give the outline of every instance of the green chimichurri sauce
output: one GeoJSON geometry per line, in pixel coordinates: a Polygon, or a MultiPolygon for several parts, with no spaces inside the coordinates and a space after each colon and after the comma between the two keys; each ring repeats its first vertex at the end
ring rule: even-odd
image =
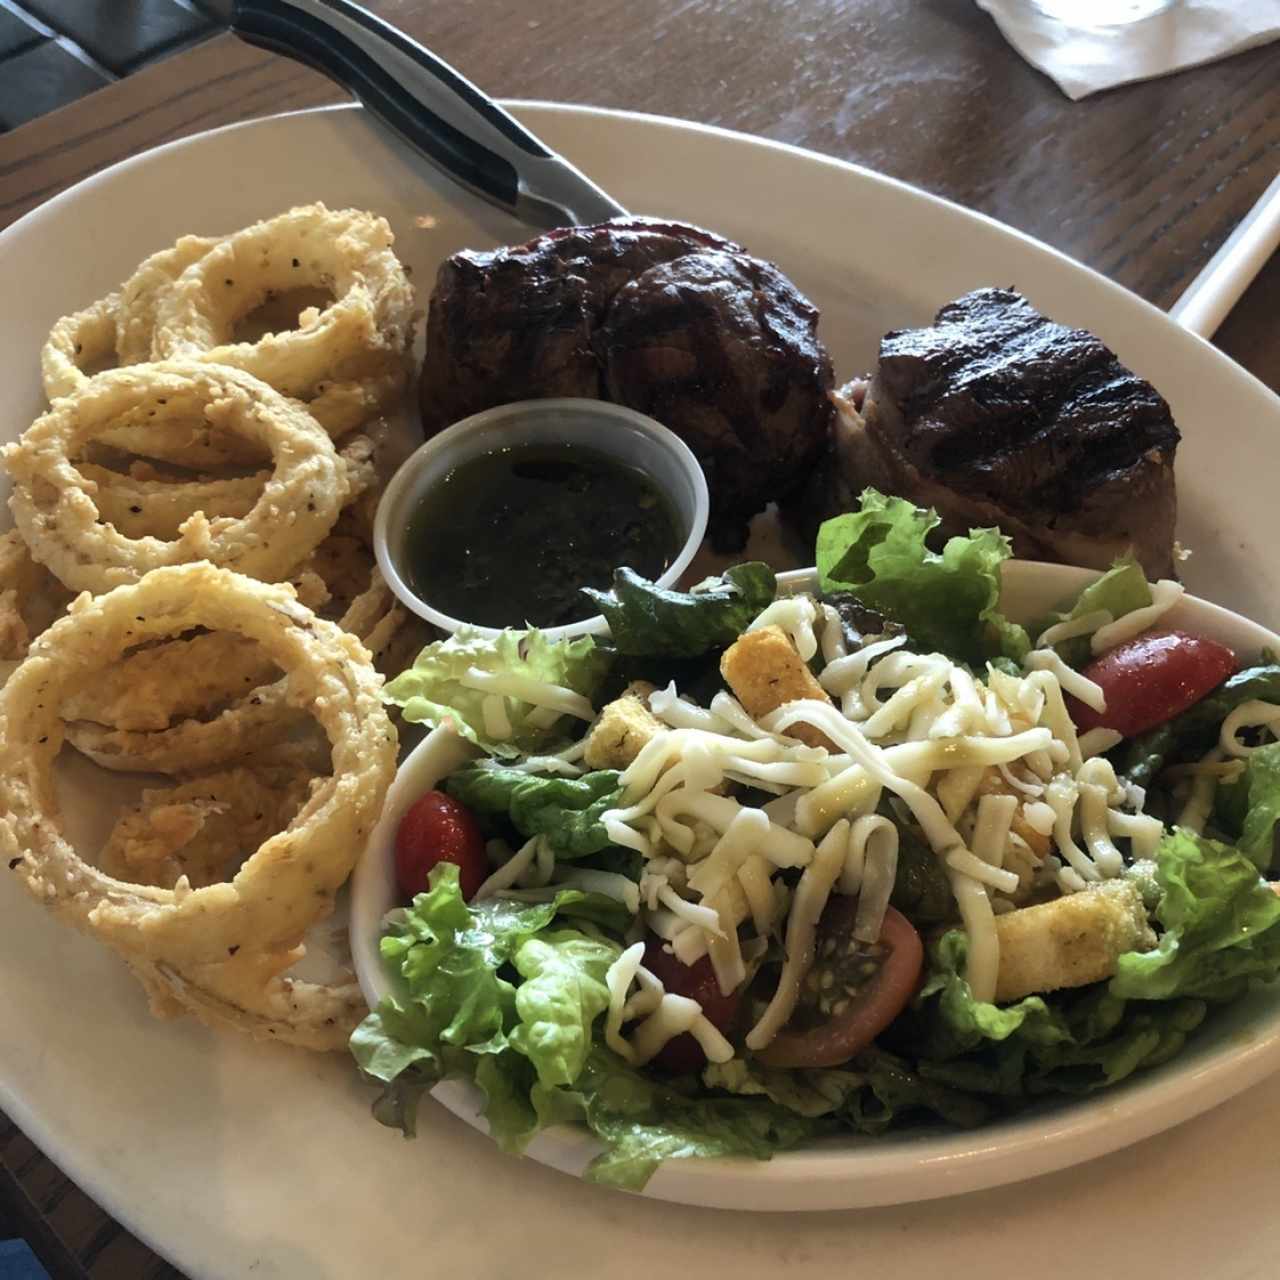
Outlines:
{"type": "Polygon", "coordinates": [[[682,546],[673,510],[648,476],[604,454],[575,445],[531,444],[498,450],[464,462],[427,491],[410,517],[406,551],[411,586],[422,598],[453,618],[489,627],[556,626],[587,618],[594,611],[579,591],[583,586],[608,589],[614,569],[624,565],[653,580],[661,576],[682,546]]]}

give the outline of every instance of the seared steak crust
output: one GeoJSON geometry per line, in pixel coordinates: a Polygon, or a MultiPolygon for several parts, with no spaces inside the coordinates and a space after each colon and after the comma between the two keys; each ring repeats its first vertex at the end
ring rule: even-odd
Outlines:
{"type": "Polygon", "coordinates": [[[816,336],[818,312],[777,269],[712,233],[679,224],[628,218],[595,226],[557,230],[519,246],[453,255],[440,269],[429,308],[426,357],[420,387],[424,427],[428,435],[474,412],[509,401],[554,396],[582,396],[612,400],[653,416],[684,438],[704,466],[712,494],[712,539],[725,550],[741,546],[749,517],[775,498],[784,498],[804,480],[828,444],[833,413],[827,394],[833,382],[829,357],[816,336]]]}
{"type": "Polygon", "coordinates": [[[846,409],[837,432],[854,487],[872,484],[937,507],[951,533],[975,523],[998,523],[1011,535],[1018,555],[1102,567],[1131,546],[1149,573],[1171,573],[1176,504],[1172,465],[1179,435],[1164,398],[1131,371],[1094,335],[1047,320],[1014,291],[987,287],[943,306],[931,328],[890,332],[882,341],[879,366],[868,391],[862,420],[846,409]]]}

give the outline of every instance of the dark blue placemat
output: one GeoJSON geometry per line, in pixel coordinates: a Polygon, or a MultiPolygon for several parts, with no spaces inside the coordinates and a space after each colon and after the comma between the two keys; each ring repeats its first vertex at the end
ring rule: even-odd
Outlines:
{"type": "Polygon", "coordinates": [[[38,1261],[25,1242],[21,1240],[0,1241],[0,1280],[49,1280],[48,1274],[38,1261]]]}

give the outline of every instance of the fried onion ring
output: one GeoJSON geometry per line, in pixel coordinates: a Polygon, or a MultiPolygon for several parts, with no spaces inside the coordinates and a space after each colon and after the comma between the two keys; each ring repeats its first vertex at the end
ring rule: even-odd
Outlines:
{"type": "Polygon", "coordinates": [[[80,311],[59,320],[51,331],[41,351],[41,370],[45,394],[51,402],[79,391],[92,376],[86,371],[96,365],[107,367],[150,361],[155,327],[155,303],[158,292],[218,242],[214,239],[185,235],[171,248],[149,256],[121,288],[80,311]]]}
{"type": "Polygon", "coordinates": [[[269,580],[284,577],[324,538],[336,521],[348,493],[347,475],[330,439],[304,410],[243,371],[205,364],[174,362],[115,370],[99,375],[74,397],[62,400],[33,424],[17,442],[0,450],[16,486],[9,502],[19,528],[33,555],[71,589],[101,591],[139,580],[149,569],[204,560],[269,580]],[[201,416],[212,428],[228,430],[270,450],[276,465],[256,504],[244,517],[213,520],[197,514],[184,524],[178,539],[129,538],[104,521],[72,459],[125,411],[189,419],[201,416]]]}
{"type": "Polygon", "coordinates": [[[368,1010],[354,975],[328,985],[290,978],[284,972],[302,958],[303,948],[279,953],[256,951],[242,952],[222,963],[178,969],[168,964],[129,959],[130,967],[147,991],[153,1014],[159,1018],[191,1013],[210,1029],[246,1032],[254,1037],[320,1052],[344,1051],[351,1033],[368,1010]]]}
{"type": "Polygon", "coordinates": [[[357,210],[332,211],[318,204],[294,209],[224,238],[157,295],[153,357],[198,359],[245,369],[287,395],[310,402],[311,411],[333,436],[343,435],[390,402],[406,384],[406,355],[412,340],[413,290],[391,247],[394,237],[385,219],[357,210]],[[274,295],[306,286],[330,290],[335,300],[322,311],[310,309],[300,317],[300,329],[268,334],[251,343],[234,341],[235,324],[274,295]]]}
{"type": "Polygon", "coordinates": [[[288,586],[263,584],[205,563],[155,569],[140,582],[97,597],[81,594],[65,617],[42,636],[0,693],[0,842],[19,877],[38,899],[127,955],[136,953],[178,967],[222,962],[242,948],[273,953],[292,950],[310,924],[325,915],[362,850],[395,769],[396,735],[379,700],[380,681],[361,642],[301,606],[288,586]],[[63,696],[83,684],[111,656],[141,641],[169,636],[200,626],[233,631],[257,640],[287,674],[291,702],[310,711],[330,742],[333,775],[321,781],[289,826],[256,849],[231,881],[192,890],[181,882],[174,890],[125,883],[84,862],[61,834],[52,768],[64,737],[59,708],[63,696]]]}
{"type": "Polygon", "coordinates": [[[248,758],[234,768],[193,778],[173,786],[144,789],[139,802],[120,814],[96,862],[100,869],[120,880],[172,888],[184,875],[193,889],[220,882],[232,877],[246,857],[290,821],[305,800],[316,772],[306,763],[273,760],[269,755],[248,758]]]}
{"type": "Polygon", "coordinates": [[[43,566],[33,560],[25,543],[15,529],[0,535],[0,659],[11,660],[25,657],[29,643],[63,613],[70,599],[69,593],[43,566]]]}
{"type": "MultiPolygon", "coordinates": [[[[230,706],[256,727],[263,714],[248,697],[278,677],[278,669],[252,641],[227,632],[208,632],[134,650],[100,672],[90,686],[64,700],[62,717],[136,735],[164,732],[186,720],[206,724],[230,706]]],[[[352,631],[373,648],[384,675],[388,669],[381,656],[391,638],[388,629],[397,629],[408,619],[376,572],[373,551],[355,536],[332,534],[324,540],[291,578],[300,600],[319,614],[352,631]]],[[[149,748],[143,736],[130,739],[119,768],[150,768],[152,759],[174,759],[174,770],[210,767],[205,757],[197,767],[184,765],[191,757],[179,747],[149,748]]],[[[79,725],[70,732],[73,743],[87,747],[86,752],[108,750],[99,732],[79,725]]],[[[342,449],[359,483],[373,480],[370,466],[352,460],[359,437],[342,449]]],[[[291,720],[266,731],[274,738],[285,733],[291,720]]],[[[195,738],[183,732],[173,737],[195,738]]],[[[265,714],[272,715],[272,701],[265,714]]]]}
{"type": "MultiPolygon", "coordinates": [[[[287,678],[281,678],[268,685],[260,685],[207,719],[185,719],[159,731],[133,731],[78,719],[65,725],[67,741],[99,766],[116,771],[179,774],[206,772],[290,737],[305,716],[293,703],[287,678]]],[[[351,604],[337,625],[362,640],[376,663],[395,638],[407,615],[375,569],[368,587],[351,604]]],[[[71,705],[84,706],[79,698],[71,705]]]]}
{"type": "MultiPolygon", "coordinates": [[[[129,539],[152,537],[168,540],[179,538],[182,525],[199,511],[211,520],[222,517],[243,518],[252,510],[270,477],[270,471],[240,476],[202,476],[180,479],[162,477],[151,465],[136,460],[125,473],[89,462],[76,462],[76,469],[93,487],[87,486],[103,520],[129,539]]],[[[343,440],[339,453],[347,471],[348,505],[372,487],[378,479],[374,456],[377,445],[375,438],[362,433],[343,440]]]]}
{"type": "Polygon", "coordinates": [[[158,304],[162,295],[186,269],[201,259],[219,242],[218,238],[187,235],[179,238],[172,247],[153,254],[143,261],[117,292],[116,351],[121,366],[149,362],[154,359],[158,304]]]}
{"type": "Polygon", "coordinates": [[[253,640],[230,632],[213,631],[136,650],[99,672],[92,684],[65,699],[61,713],[67,720],[84,720],[126,731],[151,732],[166,730],[173,724],[222,707],[278,677],[278,667],[253,640]]]}
{"type": "Polygon", "coordinates": [[[169,480],[158,478],[146,463],[132,463],[128,472],[120,472],[92,463],[76,462],[76,468],[93,487],[90,491],[103,521],[112,524],[123,536],[133,539],[148,537],[172,540],[178,537],[182,524],[198,511],[208,518],[243,518],[252,510],[269,477],[269,473],[227,477],[199,476],[193,479],[169,480]]]}
{"type": "Polygon", "coordinates": [[[77,313],[61,318],[53,327],[41,351],[41,373],[46,395],[51,402],[76,393],[89,381],[91,375],[85,370],[115,362],[119,295],[113,293],[77,313]]]}

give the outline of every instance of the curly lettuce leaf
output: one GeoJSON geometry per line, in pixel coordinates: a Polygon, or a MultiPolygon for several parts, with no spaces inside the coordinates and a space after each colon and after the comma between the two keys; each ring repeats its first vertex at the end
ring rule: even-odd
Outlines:
{"type": "Polygon", "coordinates": [[[709,1063],[702,1071],[701,1080],[705,1087],[743,1096],[765,1097],[799,1115],[812,1118],[838,1113],[844,1108],[853,1094],[866,1085],[866,1076],[855,1069],[772,1069],[738,1058],[722,1063],[709,1063]]]}
{"type": "Polygon", "coordinates": [[[387,1084],[412,1068],[429,1084],[459,1070],[459,1050],[473,1055],[503,1053],[517,1014],[516,989],[500,972],[523,943],[548,927],[557,916],[577,912],[617,917],[618,906],[609,900],[575,889],[561,890],[551,902],[533,904],[499,899],[468,906],[461,897],[456,865],[441,862],[432,872],[428,889],[390,925],[379,946],[384,963],[402,979],[402,992],[386,997],[352,1034],[350,1046],[358,1064],[372,1077],[387,1084]]]}
{"type": "Polygon", "coordinates": [[[456,771],[444,783],[448,793],[479,815],[506,815],[519,832],[526,837],[545,835],[558,858],[575,859],[599,852],[611,844],[601,818],[608,809],[616,807],[622,794],[619,772],[608,770],[591,772],[577,778],[549,777],[475,762],[456,771]]]}
{"type": "Polygon", "coordinates": [[[604,681],[612,661],[610,653],[587,635],[573,640],[548,640],[541,631],[505,631],[493,639],[468,628],[460,628],[455,634],[422,648],[413,665],[383,686],[383,701],[401,708],[406,721],[436,726],[449,722],[460,735],[492,755],[511,758],[545,751],[565,739],[563,717],[546,727],[533,718],[536,707],[511,696],[503,700],[511,728],[511,735],[498,738],[486,729],[483,707],[487,692],[462,684],[462,679],[472,667],[489,674],[512,675],[564,687],[591,700],[604,681]]]}
{"type": "Polygon", "coordinates": [[[970,1090],[954,1087],[944,1081],[931,1079],[919,1069],[913,1070],[906,1060],[880,1049],[871,1048],[858,1057],[856,1066],[865,1074],[866,1086],[849,1096],[841,1115],[844,1122],[859,1132],[874,1136],[914,1119],[941,1120],[958,1127],[967,1128],[983,1123],[991,1114],[991,1104],[970,1090]]]}
{"type": "Polygon", "coordinates": [[[776,573],[767,565],[756,561],[734,566],[690,592],[659,588],[627,567],[616,571],[611,592],[584,589],[609,622],[612,645],[622,654],[672,658],[690,658],[730,645],[777,595],[776,573]]]}
{"type": "Polygon", "coordinates": [[[1165,837],[1157,851],[1155,877],[1161,896],[1154,913],[1163,930],[1156,950],[1123,955],[1109,989],[1117,996],[1153,1000],[1190,996],[1212,1001],[1234,1000],[1252,984],[1274,980],[1280,971],[1280,901],[1248,856],[1234,847],[1178,828],[1165,837]]]}
{"type": "Polygon", "coordinates": [[[1236,845],[1263,874],[1271,871],[1275,857],[1275,828],[1280,819],[1280,742],[1271,742],[1252,751],[1247,758],[1242,776],[1237,781],[1220,783],[1215,797],[1215,817],[1226,832],[1234,837],[1236,845]]]}
{"type": "MultiPolygon", "coordinates": [[[[1140,565],[1131,553],[1114,562],[1110,569],[1083,589],[1071,608],[1048,619],[1038,628],[1037,635],[1055,623],[1074,620],[1099,611],[1106,611],[1116,620],[1137,609],[1149,607],[1153,601],[1150,586],[1140,565]]],[[[1080,636],[1060,642],[1054,647],[1065,662],[1079,670],[1093,658],[1089,636],[1080,636]]]]}
{"type": "Polygon", "coordinates": [[[1151,912],[1163,931],[1155,950],[1122,954],[1112,980],[1076,990],[1030,996],[1002,1007],[974,999],[963,976],[966,942],[963,932],[950,931],[930,949],[930,976],[897,1042],[918,1056],[913,1068],[921,1078],[963,1092],[1014,1101],[1049,1092],[1081,1093],[1116,1083],[1136,1071],[1153,1067],[1175,1055],[1204,1017],[1209,1003],[1234,999],[1254,983],[1273,981],[1280,972],[1280,902],[1248,857],[1236,848],[1177,829],[1164,838],[1155,854],[1150,883],[1156,898],[1151,912]]]}
{"type": "Polygon", "coordinates": [[[1227,680],[1215,691],[1169,722],[1133,739],[1125,745],[1119,771],[1130,781],[1145,788],[1167,764],[1199,758],[1216,742],[1222,722],[1231,711],[1244,702],[1252,700],[1280,703],[1280,664],[1268,662],[1242,670],[1227,680]]]}
{"type": "Polygon", "coordinates": [[[389,929],[382,952],[401,980],[401,993],[383,1000],[351,1037],[351,1050],[360,1067],[387,1087],[373,1108],[376,1118],[412,1133],[415,1104],[423,1091],[447,1075],[471,1079],[483,1092],[490,1133],[505,1151],[520,1152],[546,1124],[581,1122],[597,1136],[604,1148],[587,1173],[594,1180],[629,1189],[640,1189],[662,1159],[739,1155],[763,1159],[812,1135],[815,1121],[762,1098],[696,1096],[674,1083],[663,1083],[622,1062],[593,1037],[609,999],[603,978],[622,946],[590,929],[576,930],[566,919],[571,910],[589,907],[593,895],[563,890],[552,903],[486,902],[469,906],[461,899],[455,866],[442,863],[432,874],[430,887],[389,929]]]}
{"type": "Polygon", "coordinates": [[[1205,1006],[1201,999],[1184,996],[1156,1001],[1128,999],[1099,984],[1079,990],[1031,996],[1002,1007],[975,999],[962,975],[967,939],[957,930],[945,935],[932,951],[932,973],[912,1022],[912,1035],[920,1053],[914,1072],[921,1080],[950,1090],[953,1094],[1013,1102],[1048,1093],[1084,1093],[1117,1083],[1138,1070],[1154,1066],[1176,1053],[1204,1016],[1205,1006]]]}
{"type": "Polygon", "coordinates": [[[514,955],[514,966],[524,980],[515,992],[518,1023],[511,1035],[511,1044],[531,1062],[542,1085],[550,1087],[572,1085],[580,1076],[591,1048],[593,1021],[608,1008],[609,995],[604,976],[621,951],[619,944],[570,931],[546,932],[523,943],[514,955]]]}
{"type": "Polygon", "coordinates": [[[555,1113],[560,1119],[573,1115],[594,1133],[604,1147],[585,1172],[589,1180],[623,1189],[640,1190],[664,1159],[738,1156],[765,1159],[814,1135],[815,1121],[762,1098],[690,1096],[627,1065],[601,1046],[592,1052],[574,1089],[561,1091],[555,1113]]]}
{"type": "Polygon", "coordinates": [[[908,501],[867,489],[862,494],[861,509],[825,521],[818,533],[815,555],[823,594],[845,591],[904,626],[918,644],[977,665],[996,655],[1020,661],[1031,648],[1026,631],[999,613],[1000,565],[1012,554],[1008,538],[996,529],[973,530],[968,537],[949,538],[940,554],[929,549],[925,539],[940,522],[936,512],[916,507],[908,501]]]}

